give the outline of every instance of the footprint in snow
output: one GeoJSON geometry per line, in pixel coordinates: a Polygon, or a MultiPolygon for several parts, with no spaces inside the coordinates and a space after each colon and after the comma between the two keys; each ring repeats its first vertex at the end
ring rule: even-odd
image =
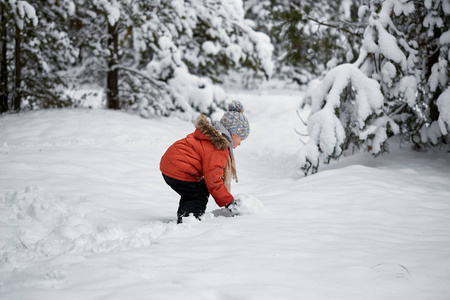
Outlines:
{"type": "Polygon", "coordinates": [[[406,279],[406,280],[410,278],[410,273],[406,267],[400,264],[390,263],[381,263],[383,264],[378,264],[371,267],[372,270],[377,274],[379,278],[388,279],[406,279]]]}

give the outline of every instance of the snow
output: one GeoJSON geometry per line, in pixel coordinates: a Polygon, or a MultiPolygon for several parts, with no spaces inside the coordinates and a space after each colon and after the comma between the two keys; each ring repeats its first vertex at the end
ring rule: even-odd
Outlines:
{"type": "Polygon", "coordinates": [[[398,86],[400,94],[408,104],[410,107],[414,107],[414,106],[416,102],[417,86],[418,86],[417,82],[414,76],[410,75],[412,76],[406,76],[401,78],[398,86]]]}
{"type": "Polygon", "coordinates": [[[407,65],[406,64],[406,58],[405,56],[398,46],[396,38],[392,35],[383,27],[382,23],[374,19],[370,19],[370,24],[375,27],[376,27],[378,35],[378,42],[379,52],[389,59],[401,65],[403,70],[406,70],[407,65]]]}
{"type": "Polygon", "coordinates": [[[311,112],[307,122],[309,140],[299,153],[299,163],[302,169],[309,173],[310,166],[317,167],[319,163],[328,161],[330,156],[338,156],[342,154],[342,146],[348,133],[344,127],[351,123],[352,133],[357,134],[361,139],[365,139],[370,133],[375,133],[371,147],[375,151],[381,151],[381,145],[387,138],[386,130],[387,124],[390,120],[382,117],[383,123],[376,119],[372,121],[368,120],[371,115],[378,114],[382,111],[383,98],[379,84],[376,80],[366,77],[354,64],[342,64],[329,71],[319,84],[312,86],[312,90],[308,91],[308,95],[311,99],[311,112]],[[349,87],[355,96],[346,95],[344,90],[349,87]],[[350,115],[346,111],[356,111],[350,115]]]}
{"type": "Polygon", "coordinates": [[[408,1],[404,1],[400,0],[401,1],[395,1],[394,7],[393,10],[396,15],[397,16],[401,16],[399,15],[403,14],[407,16],[414,12],[415,8],[415,7],[414,3],[408,1]]]}
{"type": "Polygon", "coordinates": [[[202,50],[208,55],[215,55],[219,53],[221,47],[214,44],[215,43],[211,41],[207,41],[202,44],[202,50]]]}
{"type": "Polygon", "coordinates": [[[441,131],[444,135],[448,133],[448,128],[450,128],[450,88],[447,88],[439,97],[437,101],[437,105],[440,112],[439,120],[439,126],[441,131]]]}
{"type": "Polygon", "coordinates": [[[200,111],[205,113],[210,111],[209,108],[215,109],[216,107],[215,103],[219,103],[226,100],[226,95],[222,88],[213,84],[209,78],[205,77],[200,77],[190,74],[186,68],[180,68],[175,69],[173,76],[167,83],[180,95],[178,105],[182,102],[186,102],[190,105],[183,105],[185,111],[188,111],[194,114],[192,107],[196,108],[200,111]]]}
{"type": "Polygon", "coordinates": [[[225,52],[226,54],[230,59],[230,60],[236,64],[238,64],[240,59],[242,56],[242,49],[241,47],[237,45],[232,44],[225,48],[225,52]]]}
{"type": "Polygon", "coordinates": [[[443,10],[446,15],[449,15],[450,13],[450,1],[446,0],[441,0],[443,10]]]}
{"type": "Polygon", "coordinates": [[[429,77],[428,82],[430,87],[430,91],[435,92],[438,86],[445,87],[448,80],[447,71],[448,73],[448,64],[447,60],[443,59],[440,59],[439,61],[432,66],[431,73],[429,77]]]}
{"type": "MultiPolygon", "coordinates": [[[[299,176],[295,161],[300,144],[294,129],[306,132],[295,111],[302,101],[303,93],[295,91],[228,91],[231,98],[241,100],[252,127],[251,135],[235,151],[239,183],[233,185],[232,191],[248,204],[248,213],[231,218],[210,199],[204,220],[200,222],[193,218],[178,226],[174,221],[179,198],[164,182],[158,169],[160,157],[169,145],[193,130],[193,124],[176,118],[144,119],[124,112],[84,109],[38,111],[0,116],[0,299],[9,299],[316,299],[447,299],[450,292],[448,281],[450,274],[450,202],[450,154],[443,152],[418,153],[391,143],[390,154],[375,158],[367,154],[358,154],[323,167],[319,173],[306,177],[299,176]]],[[[301,111],[302,117],[308,116],[309,111],[301,111]]]]}
{"type": "Polygon", "coordinates": [[[450,30],[445,31],[442,35],[441,35],[439,40],[441,45],[443,45],[450,44],[450,30]]]}
{"type": "Polygon", "coordinates": [[[100,8],[105,10],[107,16],[108,22],[111,26],[113,26],[117,23],[120,18],[120,10],[116,3],[112,4],[109,1],[105,0],[98,0],[94,2],[94,3],[100,7],[100,8]]]}
{"type": "Polygon", "coordinates": [[[431,12],[427,14],[423,21],[423,25],[428,28],[429,28],[428,33],[429,36],[433,36],[433,32],[435,29],[435,27],[441,28],[444,26],[444,22],[440,16],[437,16],[431,12]]]}
{"type": "Polygon", "coordinates": [[[96,88],[88,87],[66,90],[65,93],[68,97],[70,97],[75,104],[75,106],[80,107],[98,109],[102,108],[105,104],[104,98],[104,90],[96,88]]]}
{"type": "Polygon", "coordinates": [[[264,33],[260,32],[254,32],[250,34],[256,45],[255,48],[256,52],[260,58],[263,69],[267,74],[268,78],[272,75],[274,70],[274,64],[272,60],[272,55],[274,48],[270,41],[270,37],[264,33]]]}
{"type": "Polygon", "coordinates": [[[237,204],[235,208],[239,216],[240,215],[253,215],[259,213],[264,210],[264,206],[262,202],[257,198],[251,195],[245,194],[239,194],[235,196],[234,195],[234,200],[237,204]]]}
{"type": "Polygon", "coordinates": [[[18,27],[22,30],[24,25],[24,21],[30,22],[33,26],[37,26],[38,22],[38,17],[37,19],[35,8],[27,2],[25,1],[20,1],[10,0],[9,3],[11,5],[12,9],[16,14],[16,23],[18,27]]]}
{"type": "Polygon", "coordinates": [[[388,85],[386,86],[392,86],[392,80],[396,75],[397,72],[396,71],[395,65],[388,61],[383,66],[381,71],[381,75],[383,82],[384,82],[388,85]]]}

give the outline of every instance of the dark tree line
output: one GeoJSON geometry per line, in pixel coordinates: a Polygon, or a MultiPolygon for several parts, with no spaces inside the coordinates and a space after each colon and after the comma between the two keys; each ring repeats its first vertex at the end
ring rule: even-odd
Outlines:
{"type": "Polygon", "coordinates": [[[250,69],[255,77],[268,78],[272,71],[272,46],[267,35],[257,32],[247,25],[243,8],[234,3],[211,1],[151,1],[139,0],[128,2],[101,0],[64,0],[51,2],[34,0],[22,1],[1,0],[0,65],[1,80],[0,87],[1,112],[79,105],[79,98],[66,91],[72,90],[85,91],[103,89],[106,96],[106,107],[113,109],[127,108],[139,111],[144,115],[168,115],[176,111],[187,112],[191,110],[211,111],[224,100],[218,91],[215,95],[203,98],[199,103],[189,100],[184,90],[214,90],[230,70],[250,69]]]}

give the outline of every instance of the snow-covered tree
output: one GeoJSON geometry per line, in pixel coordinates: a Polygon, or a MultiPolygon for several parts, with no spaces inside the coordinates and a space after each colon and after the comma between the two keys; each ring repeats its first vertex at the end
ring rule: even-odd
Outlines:
{"type": "Polygon", "coordinates": [[[308,131],[311,138],[300,151],[300,165],[306,174],[317,171],[319,164],[339,157],[346,150],[358,148],[368,151],[376,155],[388,151],[387,140],[390,136],[397,135],[404,140],[414,143],[416,147],[438,146],[449,141],[450,108],[448,59],[450,59],[449,44],[450,2],[443,0],[412,1],[390,0],[372,0],[359,7],[358,13],[361,21],[367,24],[358,59],[354,63],[341,65],[331,70],[311,93],[312,110],[308,122],[308,131]]]}
{"type": "Polygon", "coordinates": [[[2,102],[7,104],[2,106],[2,111],[56,107],[70,105],[71,101],[65,96],[67,68],[75,62],[78,53],[72,46],[67,33],[68,28],[66,21],[74,4],[69,0],[47,3],[40,1],[28,0],[30,1],[0,1],[0,5],[2,9],[2,23],[1,30],[2,34],[1,69],[2,102]],[[8,104],[13,102],[13,106],[8,104]]]}
{"type": "Polygon", "coordinates": [[[152,96],[144,98],[138,103],[141,111],[145,115],[155,113],[166,114],[172,110],[186,112],[194,110],[209,114],[215,110],[216,106],[225,100],[225,92],[214,84],[223,80],[230,70],[237,70],[244,68],[253,70],[258,77],[260,73],[265,77],[269,77],[273,71],[272,54],[272,45],[268,36],[263,33],[255,31],[247,24],[241,1],[236,0],[224,1],[211,1],[169,1],[147,10],[141,27],[136,29],[136,40],[141,48],[139,64],[144,65],[145,74],[154,79],[148,87],[155,91],[154,86],[158,87],[152,96]],[[155,98],[162,98],[164,105],[155,105],[155,98]],[[165,111],[161,111],[161,107],[166,107],[165,111]]]}
{"type": "Polygon", "coordinates": [[[12,1],[0,1],[1,28],[0,31],[0,72],[1,76],[0,83],[0,101],[1,113],[11,109],[18,111],[20,110],[22,94],[24,94],[22,73],[24,65],[23,60],[24,41],[27,37],[26,32],[28,24],[32,27],[38,24],[35,8],[26,1],[10,0],[12,1]]]}
{"type": "Polygon", "coordinates": [[[225,98],[225,92],[215,85],[229,70],[243,67],[250,68],[268,77],[272,71],[272,47],[268,36],[253,30],[246,23],[241,2],[236,0],[231,1],[152,1],[138,0],[134,1],[93,0],[82,3],[77,10],[77,17],[86,28],[80,28],[80,33],[74,33],[79,45],[85,45],[82,50],[83,70],[82,77],[96,76],[98,82],[103,74],[107,73],[106,93],[112,97],[116,97],[119,102],[116,107],[126,107],[137,110],[144,116],[177,114],[192,115],[196,111],[210,114],[225,98]],[[81,33],[86,31],[91,34],[87,36],[81,33]]]}
{"type": "Polygon", "coordinates": [[[6,5],[1,1],[0,8],[0,113],[6,112],[9,108],[9,99],[8,84],[9,80],[8,75],[8,58],[7,54],[8,50],[8,39],[7,22],[8,18],[6,5]]]}
{"type": "Polygon", "coordinates": [[[73,45],[68,34],[69,24],[67,21],[74,12],[74,2],[71,0],[55,1],[50,3],[46,2],[30,0],[36,10],[36,14],[39,22],[34,28],[27,33],[27,44],[24,53],[24,93],[22,108],[27,109],[62,107],[72,105],[72,101],[67,95],[66,91],[68,84],[68,78],[71,66],[76,63],[78,55],[78,50],[73,45]]]}
{"type": "Polygon", "coordinates": [[[268,78],[273,71],[272,54],[272,45],[268,36],[251,28],[245,18],[242,1],[238,0],[219,1],[211,0],[198,0],[188,1],[178,0],[158,1],[136,0],[67,0],[46,2],[34,1],[0,0],[1,14],[2,29],[0,33],[0,73],[7,72],[8,77],[2,77],[0,99],[9,98],[5,85],[12,86],[11,75],[14,68],[10,66],[11,57],[20,56],[24,62],[23,74],[28,76],[22,83],[21,91],[26,91],[26,103],[29,108],[47,107],[73,103],[64,90],[105,90],[108,107],[135,109],[145,116],[182,114],[189,118],[196,112],[211,113],[226,99],[225,92],[217,85],[229,71],[244,68],[252,70],[257,77],[268,78]],[[40,21],[38,26],[17,36],[25,46],[26,54],[15,51],[13,24],[28,20],[30,12],[35,12],[35,19],[40,21]],[[15,22],[11,21],[14,16],[18,16],[15,22]]]}

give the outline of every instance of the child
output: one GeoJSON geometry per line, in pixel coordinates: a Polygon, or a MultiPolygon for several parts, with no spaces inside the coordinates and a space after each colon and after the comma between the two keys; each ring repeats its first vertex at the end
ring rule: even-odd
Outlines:
{"type": "Polygon", "coordinates": [[[204,214],[210,193],[212,195],[219,207],[228,207],[233,203],[234,199],[230,193],[231,177],[237,181],[236,170],[233,151],[244,140],[249,136],[250,127],[241,102],[233,101],[219,122],[210,123],[203,114],[195,122],[195,131],[170,146],[163,156],[160,163],[160,169],[166,183],[181,196],[177,213],[177,222],[181,224],[182,218],[192,214],[198,219],[204,214]]]}

